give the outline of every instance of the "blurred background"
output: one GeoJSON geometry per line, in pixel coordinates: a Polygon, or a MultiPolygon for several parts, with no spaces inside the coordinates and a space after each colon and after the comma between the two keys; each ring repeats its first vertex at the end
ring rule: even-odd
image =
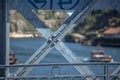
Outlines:
{"type": "MultiPolygon", "coordinates": [[[[73,30],[68,33],[64,39],[65,41],[69,42],[80,43],[84,45],[95,45],[99,44],[103,46],[109,46],[116,47],[120,47],[120,13],[119,13],[115,10],[94,10],[90,12],[82,22],[77,25],[73,30]]],[[[38,33],[31,25],[31,24],[24,19],[17,11],[13,10],[11,10],[10,13],[10,24],[11,22],[10,29],[10,37],[13,38],[37,38],[35,37],[43,38],[42,35],[38,34],[38,33]]],[[[35,14],[49,27],[52,31],[56,31],[57,30],[59,26],[61,26],[64,21],[72,14],[72,11],[59,11],[37,10],[39,11],[34,11],[35,14]]]]}

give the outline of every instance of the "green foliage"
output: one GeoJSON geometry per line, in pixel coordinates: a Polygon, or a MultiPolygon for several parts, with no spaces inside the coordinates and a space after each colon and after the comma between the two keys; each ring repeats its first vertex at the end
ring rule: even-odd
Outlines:
{"type": "MultiPolygon", "coordinates": [[[[109,27],[109,23],[108,23],[110,19],[113,19],[111,18],[115,17],[117,22],[118,26],[120,25],[120,14],[115,10],[95,10],[97,11],[93,11],[87,15],[85,19],[77,26],[79,27],[75,27],[73,31],[74,32],[78,32],[83,34],[87,34],[92,31],[94,32],[95,31],[102,32],[108,28],[109,27]]],[[[34,14],[38,14],[36,15],[44,21],[42,22],[46,21],[47,23],[47,20],[51,22],[52,23],[50,23],[46,26],[51,26],[51,30],[54,31],[63,23],[66,18],[68,18],[68,14],[67,16],[66,12],[59,12],[58,15],[56,11],[50,11],[44,10],[46,11],[40,10],[42,11],[35,11],[37,10],[33,11],[36,13],[34,14]]],[[[25,33],[27,31],[34,32],[35,30],[33,26],[22,17],[22,15],[21,15],[16,11],[15,10],[14,17],[17,22],[20,19],[24,21],[25,21],[26,25],[27,25],[24,29],[25,33]]],[[[15,32],[16,31],[18,31],[18,27],[19,25],[18,26],[16,22],[14,25],[15,32]]],[[[11,27],[10,30],[11,31],[13,31],[11,27]]],[[[12,28],[12,25],[11,26],[12,28]]]]}
{"type": "MultiPolygon", "coordinates": [[[[79,26],[83,28],[79,28],[79,30],[80,32],[84,31],[85,33],[84,34],[88,33],[90,30],[90,32],[93,31],[98,31],[102,32],[108,28],[105,27],[112,27],[109,25],[109,21],[112,19],[115,19],[116,20],[116,24],[115,22],[116,26],[119,26],[120,24],[119,25],[120,21],[120,14],[115,10],[94,10],[90,13],[89,13],[83,21],[83,22],[78,25],[78,28],[79,26]]],[[[77,28],[76,30],[78,30],[77,28]]]]}

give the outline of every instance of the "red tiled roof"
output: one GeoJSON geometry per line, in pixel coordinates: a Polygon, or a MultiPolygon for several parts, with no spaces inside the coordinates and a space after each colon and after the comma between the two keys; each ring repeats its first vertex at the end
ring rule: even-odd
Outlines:
{"type": "Polygon", "coordinates": [[[120,27],[116,27],[118,28],[110,28],[103,33],[105,34],[116,34],[120,33],[120,27]]]}

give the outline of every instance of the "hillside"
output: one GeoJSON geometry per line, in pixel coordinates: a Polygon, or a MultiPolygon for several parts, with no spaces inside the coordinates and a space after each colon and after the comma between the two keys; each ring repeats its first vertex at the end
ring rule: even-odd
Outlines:
{"type": "Polygon", "coordinates": [[[76,31],[82,34],[88,35],[87,34],[92,32],[96,32],[96,31],[101,33],[102,32],[106,30],[107,28],[111,27],[115,27],[120,26],[120,14],[115,10],[96,10],[98,11],[93,11],[86,16],[86,18],[82,21],[83,22],[79,24],[78,27],[74,28],[75,33],[76,31]],[[111,22],[112,21],[114,22],[111,22]]]}
{"type": "MultiPolygon", "coordinates": [[[[89,40],[94,37],[96,37],[96,36],[101,34],[107,29],[110,27],[115,27],[120,26],[120,15],[117,11],[113,10],[95,10],[97,11],[93,11],[87,15],[85,19],[67,35],[67,37],[73,33],[77,33],[83,35],[89,40]]],[[[64,20],[68,18],[70,16],[66,13],[68,12],[54,11],[34,11],[35,14],[44,22],[45,22],[46,25],[53,31],[55,31],[64,21],[64,20]]],[[[11,33],[15,32],[16,33],[36,33],[36,31],[33,26],[29,24],[30,23],[26,21],[18,12],[13,10],[13,11],[10,12],[10,21],[11,25],[10,30],[11,33]]]]}
{"type": "MultiPolygon", "coordinates": [[[[45,22],[46,25],[54,31],[59,27],[68,16],[66,13],[67,12],[62,12],[48,11],[34,11],[35,14],[44,22],[45,22]]],[[[30,24],[28,24],[30,23],[23,18],[25,17],[21,17],[23,16],[17,12],[18,11],[12,10],[10,13],[10,20],[11,26],[10,24],[11,28],[10,26],[10,32],[22,33],[31,32],[35,32],[35,31],[34,27],[30,24]]]]}

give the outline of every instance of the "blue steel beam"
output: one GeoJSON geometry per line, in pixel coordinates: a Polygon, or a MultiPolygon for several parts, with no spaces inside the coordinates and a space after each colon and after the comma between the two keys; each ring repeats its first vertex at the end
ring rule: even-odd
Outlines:
{"type": "MultiPolygon", "coordinates": [[[[86,1],[87,0],[8,0],[8,2],[10,9],[15,9],[18,4],[21,4],[21,6],[23,2],[24,3],[29,6],[29,7],[32,11],[33,9],[36,10],[40,9],[41,10],[76,10],[78,6],[82,3],[86,1]]],[[[119,5],[120,0],[100,0],[96,3],[98,4],[93,8],[96,9],[114,9],[116,8],[111,5],[115,5],[118,4],[119,5]]],[[[120,12],[120,8],[116,7],[118,11],[119,10],[120,12]]]]}
{"type": "MultiPolygon", "coordinates": [[[[86,0],[67,0],[69,1],[59,0],[54,1],[52,0],[8,0],[9,2],[10,9],[15,9],[17,4],[27,3],[25,4],[29,6],[30,6],[31,10],[34,9],[43,9],[47,10],[45,9],[56,10],[75,10],[77,8],[78,4],[86,0]]],[[[0,3],[0,63],[1,65],[5,64],[6,48],[6,9],[5,11],[6,7],[6,0],[1,0],[0,3]]],[[[116,10],[120,11],[120,5],[119,7],[120,0],[99,0],[99,2],[97,4],[94,9],[118,9],[116,10]]],[[[5,71],[4,69],[0,69],[0,76],[5,76],[5,71]]]]}
{"type": "MultiPolygon", "coordinates": [[[[17,10],[19,12],[23,15],[23,17],[27,19],[36,29],[37,27],[38,32],[39,31],[47,40],[51,34],[52,35],[53,32],[51,31],[50,30],[36,15],[30,10],[32,9],[28,9],[30,8],[24,4],[25,5],[22,4],[23,8],[23,10],[19,8],[22,8],[22,7],[18,7],[17,10]],[[42,28],[45,27],[47,28],[42,28]],[[25,11],[27,12],[24,12],[25,11]],[[44,27],[41,27],[42,26],[44,27]]],[[[76,62],[82,62],[82,61],[77,59],[73,52],[64,44],[60,41],[59,40],[60,43],[56,45],[59,45],[55,47],[68,61],[69,62],[71,63],[76,62]]],[[[71,18],[72,20],[75,16],[76,14],[77,16],[78,12],[75,12],[74,15],[70,16],[72,17],[70,18],[65,22],[63,23],[66,24],[71,21],[71,18]]],[[[88,2],[86,2],[82,3],[84,4],[84,7],[83,7],[82,6],[78,8],[80,9],[76,11],[82,10],[82,9],[79,8],[83,8],[88,5],[89,4],[87,3],[91,1],[88,0],[88,2]]],[[[82,72],[83,70],[83,69],[82,67],[82,71],[80,67],[76,67],[79,72],[82,72]]],[[[89,68],[85,68],[85,66],[83,67],[86,69],[90,72],[91,71],[87,69],[89,68]]],[[[29,59],[31,59],[31,60],[35,58],[36,57],[33,57],[29,59]]],[[[19,4],[18,6],[20,6],[19,4]]],[[[81,12],[83,11],[79,11],[81,12]]],[[[84,72],[85,74],[85,71],[84,72]]]]}
{"type": "MultiPolygon", "coordinates": [[[[80,22],[86,14],[84,14],[84,9],[85,9],[85,13],[87,13],[86,11],[88,11],[89,11],[89,9],[87,6],[91,3],[91,1],[89,0],[84,3],[86,5],[81,6],[80,4],[80,7],[73,13],[77,13],[78,14],[74,14],[71,16],[72,18],[73,19],[69,18],[57,31],[56,33],[55,31],[55,35],[59,37],[56,37],[56,39],[53,33],[53,36],[51,38],[48,36],[49,37],[45,44],[41,46],[43,47],[39,48],[39,50],[35,52],[36,53],[32,55],[25,63],[26,64],[32,64],[37,63],[46,56],[49,51],[53,48],[54,48],[54,45],[53,45],[56,41],[57,38],[59,39],[60,36],[60,41],[67,33],[68,32],[73,28],[73,26],[77,24],[76,22],[79,20],[80,22]],[[51,43],[51,39],[54,39],[56,40],[53,40],[51,43]],[[86,6],[87,8],[87,10],[86,10],[86,6]],[[70,25],[67,25],[68,24],[70,25]],[[69,27],[71,28],[68,28],[69,27]]],[[[30,12],[32,11],[28,9],[26,5],[23,5],[23,2],[22,4],[24,8],[25,9],[20,9],[20,7],[17,8],[17,12],[18,10],[29,22],[30,20],[30,23],[34,25],[35,28],[39,28],[40,26],[41,25],[37,25],[41,23],[38,23],[39,19],[38,20],[34,20],[38,17],[33,16],[34,14],[30,12]],[[24,11],[29,11],[25,13],[24,11]]],[[[72,58],[70,53],[70,55],[66,55],[69,53],[66,53],[62,52],[65,53],[61,55],[64,55],[65,58],[69,60],[68,61],[71,63],[76,62],[82,62],[79,60],[75,58],[77,57],[72,56],[72,58]]],[[[31,69],[25,68],[21,68],[23,69],[18,70],[16,76],[23,76],[27,74],[32,68],[31,69]]],[[[90,70],[84,66],[85,70],[83,70],[83,66],[81,71],[80,67],[76,67],[79,72],[81,72],[83,74],[92,74],[94,73],[90,72],[90,70]],[[87,71],[87,72],[85,71],[86,69],[87,71]]],[[[64,51],[65,51],[65,49],[61,50],[60,48],[58,49],[62,51],[59,52],[64,51]]],[[[93,3],[91,5],[92,7],[93,3]]]]}
{"type": "MultiPolygon", "coordinates": [[[[16,6],[20,4],[23,8],[23,6],[25,3],[28,7],[29,5],[29,7],[32,11],[33,9],[36,10],[40,9],[45,10],[73,10],[77,9],[78,5],[85,5],[80,3],[82,3],[87,0],[67,0],[69,1],[63,0],[8,0],[9,2],[10,9],[18,9],[16,8],[21,6],[16,6]]],[[[120,0],[99,0],[95,6],[94,5],[94,9],[117,9],[119,12],[120,6],[119,7],[120,0]]],[[[71,18],[70,16],[71,19],[69,19],[64,23],[68,23],[72,20],[72,16],[71,18]]],[[[79,18],[78,21],[74,22],[77,23],[79,22],[79,18]]],[[[31,19],[33,18],[32,16],[31,19]]]]}
{"type": "MultiPolygon", "coordinates": [[[[6,51],[6,0],[0,0],[0,65],[5,65],[5,61],[6,51]]],[[[0,68],[0,77],[5,77],[5,68],[0,68]]],[[[3,78],[3,80],[4,80],[4,79],[3,78]]]]}
{"type": "Polygon", "coordinates": [[[119,13],[120,11],[120,0],[107,0],[105,1],[113,7],[113,9],[116,9],[119,13]]]}
{"type": "MultiPolygon", "coordinates": [[[[24,12],[24,11],[31,12],[31,9],[45,9],[42,7],[44,7],[46,3],[47,5],[47,0],[46,1],[44,0],[27,0],[30,2],[28,3],[22,3],[18,4],[17,3],[19,3],[19,1],[16,3],[17,5],[16,6],[14,9],[20,9],[17,11],[22,11],[22,7],[24,7],[23,14],[24,12]],[[41,8],[39,4],[39,6],[36,6],[40,3],[44,3],[42,6],[41,8]],[[25,7],[28,6],[30,9],[29,10],[25,7]],[[30,5],[31,3],[31,7],[30,5]],[[20,8],[21,6],[21,10],[20,8]]],[[[105,0],[102,2],[101,3],[102,0],[99,0],[94,7],[94,9],[98,9],[101,8],[99,9],[108,8],[115,9],[119,9],[118,6],[120,5],[115,3],[119,1],[117,0],[115,1],[113,5],[110,4],[112,4],[111,0],[110,1],[110,2],[106,0],[105,0]],[[97,5],[102,5],[100,7],[97,5]],[[117,8],[116,6],[117,4],[117,8]],[[103,5],[105,6],[102,6],[103,5]]],[[[75,16],[74,15],[72,16],[66,21],[65,20],[65,24],[70,23],[70,22],[75,16]]],[[[63,4],[62,0],[58,2],[59,6],[61,5],[59,4],[63,4]]],[[[33,19],[36,17],[30,15],[30,17],[30,19],[33,19]]],[[[77,0],[78,1],[79,5],[82,4],[80,5],[84,5],[86,4],[79,3],[81,1],[77,0]]],[[[56,8],[47,8],[46,6],[46,9],[50,9],[54,10],[56,8]]],[[[69,3],[70,4],[72,2],[67,2],[65,3],[64,1],[64,4],[68,4],[69,3]]],[[[25,17],[29,16],[27,13],[26,15],[23,16],[25,17]]],[[[78,23],[79,22],[79,18],[78,20],[74,23],[78,23]]],[[[35,24],[34,27],[37,27],[38,24],[35,24]]],[[[65,10],[61,7],[60,8],[61,10],[65,10]]],[[[35,22],[34,21],[34,20],[31,22],[33,23],[37,23],[35,22]]],[[[70,10],[74,9],[75,8],[70,8],[70,10]]],[[[84,3],[83,0],[81,0],[83,3],[84,3]]]]}

